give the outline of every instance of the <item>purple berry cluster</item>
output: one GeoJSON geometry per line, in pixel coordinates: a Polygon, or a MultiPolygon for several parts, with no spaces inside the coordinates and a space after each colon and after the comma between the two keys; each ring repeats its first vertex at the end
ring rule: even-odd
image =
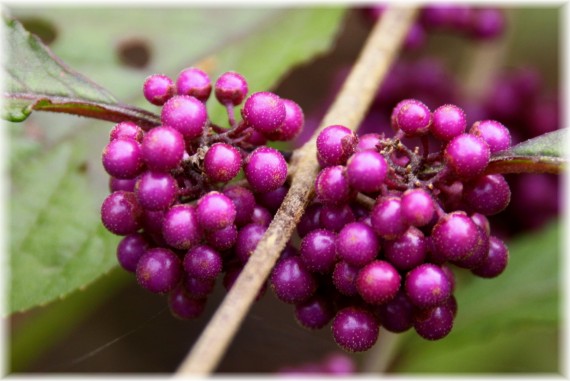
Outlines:
{"type": "Polygon", "coordinates": [[[287,377],[306,376],[312,375],[315,376],[350,376],[356,374],[357,371],[355,361],[350,357],[342,353],[331,353],[317,361],[311,361],[296,365],[283,367],[277,371],[278,375],[287,377]]]}
{"type": "Polygon", "coordinates": [[[154,105],[161,107],[161,124],[145,131],[131,121],[120,122],[111,130],[109,142],[102,153],[102,163],[110,178],[110,194],[103,202],[101,209],[102,223],[112,233],[124,236],[117,248],[118,263],[127,271],[134,273],[139,284],[150,292],[168,295],[168,302],[173,315],[183,319],[196,318],[204,309],[207,296],[212,292],[216,279],[223,274],[223,285],[229,289],[261,238],[285,195],[288,164],[281,152],[264,145],[269,140],[291,140],[302,130],[305,116],[298,104],[268,91],[248,94],[248,84],[243,76],[235,72],[227,72],[221,75],[213,85],[207,73],[194,67],[181,71],[175,81],[164,75],[150,75],[143,84],[144,97],[154,105]],[[209,120],[206,103],[213,90],[217,101],[225,107],[228,113],[229,129],[216,125],[209,120]],[[241,119],[235,119],[234,108],[242,104],[241,119]],[[241,172],[246,180],[237,181],[241,172]]]}
{"type": "Polygon", "coordinates": [[[467,129],[466,114],[460,107],[450,104],[443,105],[432,111],[423,103],[415,99],[407,99],[398,103],[390,117],[394,135],[390,139],[383,134],[371,133],[359,136],[342,125],[327,126],[317,137],[317,158],[322,168],[315,181],[315,198],[296,228],[301,239],[299,254],[282,257],[273,270],[271,284],[278,299],[295,305],[295,317],[302,326],[317,330],[330,323],[334,340],[346,351],[366,351],[376,342],[380,325],[393,332],[402,332],[413,328],[424,339],[439,340],[450,333],[458,306],[453,295],[455,283],[453,268],[467,269],[479,277],[492,278],[502,274],[508,262],[508,250],[504,242],[492,235],[487,217],[501,212],[510,202],[510,189],[502,175],[484,173],[492,154],[511,147],[511,138],[507,128],[495,120],[480,120],[467,129]],[[428,137],[438,142],[439,150],[429,150],[428,137]],[[410,149],[403,141],[416,142],[420,144],[410,149]]]}

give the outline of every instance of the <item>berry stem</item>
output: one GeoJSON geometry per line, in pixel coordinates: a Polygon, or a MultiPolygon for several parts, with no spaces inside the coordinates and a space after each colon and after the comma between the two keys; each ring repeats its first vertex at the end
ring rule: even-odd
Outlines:
{"type": "Polygon", "coordinates": [[[212,372],[218,364],[265,281],[303,214],[312,193],[315,179],[319,169],[316,154],[316,138],[325,127],[335,124],[341,124],[355,131],[362,120],[377,90],[398,53],[406,35],[416,16],[417,9],[413,7],[402,8],[389,6],[370,34],[358,59],[334,102],[310,140],[298,151],[293,155],[292,161],[295,171],[289,191],[266,232],[233,286],[192,349],[177,371],[178,376],[204,376],[212,372]]]}

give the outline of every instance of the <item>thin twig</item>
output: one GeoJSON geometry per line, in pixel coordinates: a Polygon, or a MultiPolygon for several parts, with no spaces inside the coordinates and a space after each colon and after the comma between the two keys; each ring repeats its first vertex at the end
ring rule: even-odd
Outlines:
{"type": "Polygon", "coordinates": [[[358,59],[335,101],[311,139],[293,155],[292,162],[296,163],[296,168],[289,191],[264,236],[251,256],[243,270],[194,346],[177,371],[177,376],[206,376],[214,370],[221,359],[258,293],[259,289],[270,273],[281,252],[290,238],[308,203],[318,169],[315,140],[318,133],[328,125],[341,124],[355,130],[363,118],[378,87],[396,56],[416,13],[416,8],[405,8],[389,7],[372,31],[358,59]]]}

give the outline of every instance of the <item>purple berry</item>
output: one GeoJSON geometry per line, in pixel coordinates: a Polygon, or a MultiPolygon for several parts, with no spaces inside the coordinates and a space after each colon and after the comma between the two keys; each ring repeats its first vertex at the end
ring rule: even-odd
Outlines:
{"type": "Polygon", "coordinates": [[[452,261],[463,260],[477,254],[480,245],[482,244],[478,226],[464,212],[456,211],[443,216],[436,224],[433,228],[431,236],[431,241],[433,245],[433,249],[446,259],[452,261]]]}
{"type": "Polygon", "coordinates": [[[371,212],[371,220],[374,231],[383,238],[388,239],[393,239],[403,234],[407,230],[408,226],[404,221],[401,212],[401,197],[389,196],[378,199],[371,212]]]}
{"type": "Polygon", "coordinates": [[[270,192],[282,186],[286,181],[288,169],[287,164],[282,154],[273,148],[263,146],[256,149],[245,158],[244,165],[244,170],[247,180],[255,192],[270,192]]]}
{"type": "Polygon", "coordinates": [[[235,222],[236,226],[242,226],[248,223],[251,219],[253,211],[255,204],[255,199],[253,193],[248,189],[237,185],[233,185],[223,190],[223,194],[227,196],[234,203],[236,211],[235,222]]]}
{"type": "Polygon", "coordinates": [[[424,234],[418,229],[412,226],[404,233],[404,234],[393,240],[386,241],[384,247],[384,254],[387,260],[399,270],[409,270],[423,263],[426,257],[428,246],[424,234]]]}
{"type": "Polygon", "coordinates": [[[369,304],[383,304],[393,299],[400,288],[401,281],[401,277],[397,270],[388,262],[381,260],[375,260],[362,268],[359,272],[356,278],[356,287],[360,296],[369,304]]]}
{"type": "Polygon", "coordinates": [[[317,156],[322,166],[344,165],[348,159],[355,151],[358,139],[354,132],[342,125],[333,125],[327,127],[320,132],[317,138],[317,156]]]}
{"type": "Polygon", "coordinates": [[[346,167],[338,165],[340,166],[332,166],[322,169],[319,173],[315,181],[315,191],[319,201],[324,204],[338,205],[347,203],[352,195],[346,173],[346,167]]]}
{"type": "Polygon", "coordinates": [[[139,233],[135,233],[126,236],[120,241],[117,247],[117,252],[116,252],[118,261],[122,268],[132,273],[136,272],[136,267],[139,260],[145,253],[149,247],[149,244],[145,236],[139,233]]]}
{"type": "Polygon", "coordinates": [[[408,272],[405,279],[405,287],[406,293],[410,301],[418,307],[424,309],[434,307],[442,304],[450,297],[452,290],[451,284],[445,272],[437,265],[425,263],[408,272]]]}
{"type": "Polygon", "coordinates": [[[323,207],[320,203],[313,203],[307,207],[297,226],[297,231],[300,237],[302,238],[312,231],[320,227],[320,214],[323,207]]]}
{"type": "Polygon", "coordinates": [[[102,163],[107,173],[112,176],[121,179],[131,179],[140,174],[143,169],[143,157],[140,144],[134,140],[124,138],[126,139],[118,139],[110,141],[105,148],[102,155],[102,163]]]}
{"type": "Polygon", "coordinates": [[[171,313],[177,318],[185,320],[193,319],[199,317],[204,311],[206,303],[206,299],[194,299],[189,297],[182,286],[180,286],[170,292],[168,302],[171,313]]]}
{"type": "Polygon", "coordinates": [[[432,122],[432,118],[430,110],[426,105],[419,101],[414,99],[410,99],[399,107],[396,119],[397,126],[409,137],[424,135],[428,133],[432,122]]]}
{"type": "Polygon", "coordinates": [[[489,162],[490,156],[490,151],[489,146],[482,138],[469,134],[460,134],[451,140],[447,145],[445,149],[444,156],[448,167],[459,177],[465,179],[472,178],[482,174],[489,162]]]}
{"type": "Polygon", "coordinates": [[[366,150],[355,153],[348,161],[346,172],[350,186],[354,189],[360,192],[370,193],[379,191],[381,188],[387,173],[388,165],[384,157],[376,151],[372,150],[366,150]]]}
{"type": "Polygon", "coordinates": [[[200,198],[197,203],[196,208],[197,218],[200,225],[206,231],[222,229],[234,223],[236,213],[236,209],[231,199],[223,194],[216,191],[211,191],[200,198]]]}
{"type": "Polygon", "coordinates": [[[331,321],[334,316],[334,311],[332,303],[330,299],[326,297],[318,295],[316,295],[305,301],[299,304],[295,305],[295,317],[298,323],[304,327],[313,330],[322,328],[331,321]]]}
{"type": "Polygon", "coordinates": [[[139,203],[144,209],[154,211],[168,209],[175,201],[177,197],[178,187],[175,179],[168,173],[148,171],[139,177],[135,187],[135,194],[139,203]]]}
{"type": "Polygon", "coordinates": [[[493,174],[480,177],[471,182],[465,184],[463,193],[463,197],[469,207],[475,212],[488,216],[495,215],[502,211],[508,206],[511,197],[511,193],[509,185],[503,176],[499,174],[493,174]]]}
{"type": "Polygon", "coordinates": [[[201,238],[201,234],[198,223],[195,207],[187,204],[182,204],[171,207],[169,211],[165,214],[162,226],[162,235],[167,244],[177,249],[183,250],[187,250],[199,242],[201,238]]]}
{"type": "Polygon", "coordinates": [[[118,191],[107,196],[103,202],[101,208],[101,216],[102,222],[106,229],[112,233],[118,235],[126,235],[135,233],[141,228],[142,218],[142,209],[138,203],[135,195],[132,192],[118,191]]]}
{"type": "Polygon", "coordinates": [[[465,132],[467,122],[467,118],[464,110],[456,105],[450,104],[446,104],[436,109],[433,113],[433,123],[431,129],[431,133],[438,139],[444,141],[448,141],[465,132]]]}
{"type": "Polygon", "coordinates": [[[370,133],[362,135],[358,139],[358,143],[354,151],[357,152],[368,150],[372,150],[377,151],[380,143],[382,139],[382,135],[375,133],[370,133]]]}
{"type": "Polygon", "coordinates": [[[300,106],[294,101],[286,99],[282,99],[285,106],[286,114],[284,122],[274,131],[266,134],[270,140],[279,141],[288,141],[294,139],[301,131],[304,125],[304,115],[300,106]]]}
{"type": "Polygon", "coordinates": [[[471,18],[470,31],[470,35],[475,38],[484,40],[496,38],[504,32],[506,23],[505,16],[502,10],[491,8],[485,8],[476,10],[471,18]]]}
{"type": "Polygon", "coordinates": [[[472,254],[466,257],[459,259],[451,261],[454,265],[462,268],[469,269],[473,269],[479,266],[487,255],[489,251],[489,244],[490,246],[489,235],[485,231],[485,230],[477,226],[478,230],[478,243],[475,249],[472,254]]]}
{"type": "Polygon", "coordinates": [[[508,263],[509,255],[508,249],[504,242],[492,235],[489,240],[490,242],[489,251],[479,266],[471,270],[474,275],[485,278],[493,278],[503,273],[508,263]]]}
{"type": "Polygon", "coordinates": [[[335,244],[336,234],[324,229],[317,229],[306,235],[301,242],[300,249],[300,256],[306,268],[312,272],[328,273],[332,271],[336,257],[336,248],[335,244]]]}
{"type": "Polygon", "coordinates": [[[454,314],[452,309],[448,306],[439,306],[428,309],[416,311],[414,318],[414,327],[417,333],[423,338],[429,340],[438,340],[443,338],[451,332],[453,325],[454,314]]]}
{"type": "Polygon", "coordinates": [[[207,151],[204,158],[204,172],[212,182],[227,182],[234,178],[237,175],[241,168],[242,161],[240,153],[235,147],[225,143],[215,143],[207,151]]]}
{"type": "Polygon", "coordinates": [[[380,241],[371,227],[361,222],[353,222],[344,226],[340,231],[337,237],[336,243],[337,251],[339,258],[345,261],[349,264],[357,267],[361,267],[369,263],[377,257],[380,249],[380,241]]]}
{"type": "Polygon", "coordinates": [[[217,99],[222,105],[226,105],[230,104],[236,106],[242,103],[248,92],[248,85],[246,79],[240,74],[236,72],[224,72],[217,80],[215,84],[215,95],[217,99]]]}
{"type": "Polygon", "coordinates": [[[258,92],[249,96],[246,100],[241,112],[245,122],[254,129],[264,135],[272,133],[278,129],[282,125],[285,120],[286,114],[286,110],[285,105],[281,98],[275,94],[270,92],[258,92]]]}
{"type": "Polygon", "coordinates": [[[185,150],[184,140],[181,134],[176,130],[170,127],[164,126],[160,126],[152,129],[145,134],[142,145],[142,154],[145,164],[152,170],[161,171],[165,172],[175,168],[181,163],[185,150]]]}
{"type": "Polygon", "coordinates": [[[274,190],[269,192],[259,193],[256,196],[257,201],[263,206],[273,213],[277,211],[281,205],[289,189],[289,186],[284,185],[274,190]]]}
{"type": "Polygon", "coordinates": [[[252,223],[245,226],[238,231],[238,234],[234,249],[236,256],[241,262],[245,264],[257,246],[257,245],[265,233],[267,227],[257,224],[252,223]]]}
{"type": "Polygon", "coordinates": [[[322,364],[325,374],[328,374],[336,376],[348,376],[356,374],[356,364],[352,358],[342,354],[338,353],[333,353],[325,358],[322,364]]]}
{"type": "Polygon", "coordinates": [[[143,87],[143,93],[145,97],[150,103],[158,106],[162,106],[165,102],[173,96],[175,91],[175,87],[173,82],[168,76],[159,74],[155,74],[148,77],[145,81],[143,87]]]}
{"type": "Polygon", "coordinates": [[[131,139],[141,143],[143,138],[144,134],[141,128],[132,122],[127,121],[116,124],[110,132],[110,141],[120,139],[131,139]]]}
{"type": "Polygon", "coordinates": [[[161,121],[163,125],[171,127],[175,129],[183,135],[187,139],[193,139],[201,136],[208,121],[207,111],[204,103],[192,96],[182,95],[175,95],[164,104],[161,113],[161,121]]]}
{"type": "Polygon", "coordinates": [[[320,212],[319,219],[320,224],[322,228],[335,232],[339,232],[345,225],[355,221],[354,212],[353,214],[352,210],[349,205],[337,206],[325,205],[320,212]]]}
{"type": "Polygon", "coordinates": [[[309,271],[305,267],[299,257],[290,257],[281,260],[277,263],[272,272],[270,280],[273,289],[277,298],[286,303],[294,304],[301,303],[309,299],[315,293],[317,286],[317,281],[309,271]]]}
{"type": "Polygon", "coordinates": [[[511,136],[509,130],[504,125],[497,121],[493,120],[484,120],[482,121],[475,122],[469,131],[470,134],[480,137],[488,144],[491,154],[511,148],[511,136]]]}
{"type": "Polygon", "coordinates": [[[426,225],[431,222],[435,212],[435,208],[434,201],[428,192],[420,188],[415,189],[411,189],[404,192],[401,197],[401,212],[402,218],[406,224],[412,225],[418,227],[426,225]]]}
{"type": "Polygon", "coordinates": [[[134,192],[135,185],[138,178],[128,179],[119,179],[114,177],[110,177],[109,180],[109,189],[111,193],[118,191],[121,191],[134,192]]]}
{"type": "Polygon", "coordinates": [[[162,248],[154,248],[147,251],[140,259],[137,265],[136,272],[137,281],[142,287],[153,293],[165,293],[174,289],[178,284],[182,277],[182,267],[179,258],[170,250],[162,248]]]}
{"type": "Polygon", "coordinates": [[[191,96],[203,102],[207,101],[211,93],[212,87],[210,79],[207,73],[200,69],[194,67],[190,67],[181,71],[178,76],[176,83],[177,94],[191,96]]]}
{"type": "Polygon", "coordinates": [[[332,276],[333,283],[337,290],[342,294],[348,296],[353,296],[357,295],[358,291],[356,287],[356,277],[359,271],[360,271],[360,267],[353,266],[344,261],[340,261],[335,265],[332,276]]]}
{"type": "Polygon", "coordinates": [[[414,306],[409,300],[404,291],[400,290],[392,300],[385,304],[379,306],[377,310],[377,315],[382,326],[388,331],[396,333],[401,333],[410,329],[414,324],[414,306]]]}
{"type": "Polygon", "coordinates": [[[184,257],[183,264],[184,269],[189,276],[201,279],[214,279],[221,273],[223,264],[222,259],[219,253],[210,247],[205,245],[198,245],[190,249],[184,257]]]}
{"type": "Polygon", "coordinates": [[[253,211],[250,222],[256,224],[268,227],[271,222],[273,217],[270,211],[265,208],[258,205],[255,205],[253,211]]]}
{"type": "Polygon", "coordinates": [[[355,307],[348,307],[339,311],[334,318],[332,322],[332,332],[335,342],[343,349],[350,352],[358,352],[365,351],[371,348],[377,340],[379,331],[379,324],[371,313],[363,309],[355,307]]]}
{"type": "Polygon", "coordinates": [[[491,235],[490,234],[490,223],[488,219],[483,214],[477,213],[472,213],[471,218],[476,225],[481,229],[482,229],[487,236],[491,235]]]}
{"type": "Polygon", "coordinates": [[[188,298],[195,299],[204,299],[214,291],[215,283],[215,279],[199,279],[195,277],[189,276],[188,274],[184,274],[182,284],[188,298]]]}
{"type": "Polygon", "coordinates": [[[210,231],[205,232],[205,239],[208,245],[217,250],[222,251],[227,250],[233,247],[237,240],[238,232],[236,225],[232,224],[222,229],[210,231]]]}

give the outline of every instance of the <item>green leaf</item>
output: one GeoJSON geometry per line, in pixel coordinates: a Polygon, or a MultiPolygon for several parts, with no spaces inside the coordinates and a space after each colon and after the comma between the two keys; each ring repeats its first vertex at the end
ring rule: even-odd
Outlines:
{"type": "Polygon", "coordinates": [[[567,165],[567,161],[568,133],[568,129],[560,129],[523,142],[515,146],[508,150],[500,152],[493,156],[486,171],[488,173],[561,173],[567,165]]]}
{"type": "Polygon", "coordinates": [[[26,119],[33,110],[41,111],[62,112],[116,122],[128,119],[135,121],[144,126],[158,125],[160,121],[158,117],[148,112],[130,106],[122,105],[106,90],[70,68],[56,56],[35,36],[26,31],[18,21],[8,18],[3,14],[2,16],[7,34],[9,54],[3,66],[6,82],[6,92],[4,96],[4,103],[3,118],[13,122],[20,122],[26,119]]]}
{"type": "MultiPolygon", "coordinates": [[[[484,370],[493,372],[509,370],[501,362],[494,361],[494,369],[473,363],[468,359],[463,359],[459,354],[485,353],[486,358],[522,356],[541,356],[543,352],[558,353],[558,342],[550,338],[547,342],[550,346],[546,348],[533,344],[529,336],[544,329],[551,333],[557,330],[560,320],[560,278],[559,273],[560,263],[562,228],[559,224],[553,224],[541,232],[527,235],[509,243],[510,259],[506,271],[498,277],[493,279],[476,278],[467,273],[468,283],[458,284],[456,294],[459,308],[452,332],[443,340],[432,342],[421,339],[412,331],[401,347],[401,356],[396,363],[395,370],[399,372],[471,372],[484,370]],[[526,346],[516,346],[522,342],[531,342],[526,346]],[[512,343],[512,347],[505,348],[507,342],[512,343]],[[504,350],[512,351],[505,355],[504,350]]],[[[527,368],[519,371],[540,371],[527,368]]]]}

